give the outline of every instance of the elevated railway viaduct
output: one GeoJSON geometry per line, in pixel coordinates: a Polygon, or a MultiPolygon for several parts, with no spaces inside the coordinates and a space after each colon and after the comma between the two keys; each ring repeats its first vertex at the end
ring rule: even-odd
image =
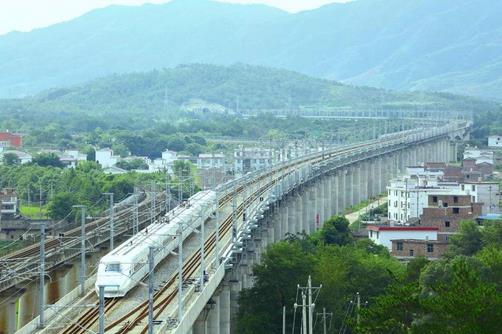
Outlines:
{"type": "MultiPolygon", "coordinates": [[[[324,220],[335,214],[342,214],[345,209],[362,201],[379,195],[384,191],[388,180],[396,176],[408,166],[428,161],[445,162],[455,160],[455,151],[450,142],[467,136],[470,124],[464,121],[458,121],[435,127],[416,129],[383,136],[378,139],[341,147],[332,148],[278,164],[269,169],[252,173],[217,187],[218,200],[215,204],[215,215],[207,221],[207,233],[202,232],[204,247],[188,247],[188,253],[185,249],[181,267],[171,267],[168,279],[157,282],[153,302],[152,332],[167,333],[236,333],[235,316],[238,305],[238,294],[242,289],[252,286],[252,266],[260,261],[263,250],[268,245],[284,238],[287,233],[305,232],[310,233],[321,227],[324,220]]],[[[113,312],[122,304],[128,303],[127,296],[121,301],[108,300],[105,304],[105,327],[107,333],[146,333],[149,329],[147,296],[119,315],[113,312]]],[[[97,298],[95,306],[72,317],[71,326],[64,329],[64,333],[83,333],[89,331],[98,332],[97,298]]],[[[30,329],[22,329],[20,333],[34,332],[33,325],[30,329]]],[[[55,314],[53,321],[63,320],[55,314]]],[[[195,231],[199,236],[202,231],[195,231]]],[[[43,332],[53,332],[47,329],[43,332]]]]}

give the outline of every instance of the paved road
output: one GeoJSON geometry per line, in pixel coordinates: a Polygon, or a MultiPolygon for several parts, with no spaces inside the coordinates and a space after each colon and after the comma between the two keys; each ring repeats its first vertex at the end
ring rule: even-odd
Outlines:
{"type": "Polygon", "coordinates": [[[350,224],[354,223],[359,217],[361,215],[372,209],[376,208],[380,205],[381,205],[387,201],[387,197],[383,197],[379,199],[373,202],[372,202],[367,206],[358,211],[345,215],[345,216],[349,221],[350,224]]]}

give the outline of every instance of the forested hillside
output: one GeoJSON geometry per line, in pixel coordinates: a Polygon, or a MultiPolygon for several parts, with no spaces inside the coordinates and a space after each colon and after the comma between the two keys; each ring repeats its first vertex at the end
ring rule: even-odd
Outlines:
{"type": "Polygon", "coordinates": [[[471,111],[493,109],[495,104],[465,97],[442,93],[408,92],[399,92],[363,87],[347,86],[334,81],[319,79],[289,71],[249,65],[218,66],[214,65],[193,64],[179,66],[172,69],[156,70],[149,72],[107,76],[79,86],[48,90],[35,96],[22,99],[14,99],[0,100],[0,114],[3,120],[27,113],[34,118],[42,118],[47,114],[59,113],[72,115],[83,114],[90,116],[107,115],[118,112],[124,117],[131,114],[147,113],[151,116],[179,111],[187,103],[194,99],[221,105],[229,112],[245,111],[250,109],[265,110],[273,109],[294,110],[304,107],[395,108],[410,108],[414,109],[429,108],[441,110],[464,110],[471,111]]]}
{"type": "Polygon", "coordinates": [[[238,63],[255,64],[288,69],[307,74],[359,85],[367,85],[402,90],[429,90],[458,93],[499,100],[502,95],[502,19],[502,2],[498,0],[358,0],[342,4],[332,4],[310,11],[291,14],[263,5],[240,5],[202,0],[175,0],[165,4],[136,7],[113,6],[93,11],[74,20],[28,33],[11,33],[0,37],[0,96],[21,96],[54,87],[64,87],[114,73],[145,71],[189,63],[231,64],[238,63]]]}

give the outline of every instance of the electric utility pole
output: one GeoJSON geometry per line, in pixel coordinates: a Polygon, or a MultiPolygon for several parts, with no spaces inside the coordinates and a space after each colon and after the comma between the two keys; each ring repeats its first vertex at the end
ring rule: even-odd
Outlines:
{"type": "Polygon", "coordinates": [[[80,284],[80,294],[84,296],[85,290],[86,268],[86,258],[85,260],[86,246],[85,247],[86,237],[85,224],[86,216],[86,206],[84,205],[76,205],[72,208],[81,209],[81,261],[80,284]]]}
{"type": "Polygon", "coordinates": [[[44,288],[45,282],[45,222],[42,222],[40,226],[40,232],[41,236],[40,243],[40,266],[39,289],[39,328],[45,328],[45,315],[44,311],[45,305],[45,286],[44,288]]]}
{"type": "Polygon", "coordinates": [[[110,192],[108,193],[103,193],[103,195],[108,196],[109,196],[109,223],[110,243],[110,250],[114,250],[114,193],[110,192]]]}
{"type": "Polygon", "coordinates": [[[309,276],[307,286],[303,287],[298,285],[298,290],[300,290],[302,297],[307,300],[302,302],[303,308],[306,308],[302,311],[305,313],[303,321],[305,328],[302,334],[313,334],[313,314],[315,307],[315,300],[316,300],[322,285],[318,287],[313,287],[312,284],[311,276],[309,276]],[[308,323],[308,328],[306,327],[308,323]]]}

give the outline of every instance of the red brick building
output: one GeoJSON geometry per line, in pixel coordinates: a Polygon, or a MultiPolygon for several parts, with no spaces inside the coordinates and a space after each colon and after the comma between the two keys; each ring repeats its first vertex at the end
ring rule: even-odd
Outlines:
{"type": "Polygon", "coordinates": [[[405,239],[398,240],[392,240],[392,246],[391,255],[403,259],[416,257],[421,256],[425,257],[429,259],[437,259],[443,256],[443,254],[447,251],[449,243],[447,241],[435,240],[427,240],[405,239]]]}
{"type": "Polygon", "coordinates": [[[469,195],[428,195],[428,207],[423,209],[423,213],[417,223],[421,226],[434,227],[438,229],[437,236],[437,240],[401,239],[392,240],[392,245],[391,254],[399,258],[405,259],[422,256],[432,259],[438,259],[447,251],[449,244],[449,237],[458,232],[460,220],[473,220],[482,214],[482,203],[475,203],[473,197],[469,195]]]}
{"type": "Polygon", "coordinates": [[[428,198],[428,207],[423,209],[423,213],[420,218],[419,224],[423,226],[434,226],[439,228],[438,235],[438,240],[443,241],[447,241],[450,235],[456,233],[458,230],[460,221],[465,220],[473,220],[482,214],[482,203],[474,203],[472,197],[468,195],[430,195],[428,198]]]}
{"type": "Polygon", "coordinates": [[[22,137],[20,134],[16,134],[8,132],[0,132],[0,147],[21,148],[22,146],[22,137]]]}

